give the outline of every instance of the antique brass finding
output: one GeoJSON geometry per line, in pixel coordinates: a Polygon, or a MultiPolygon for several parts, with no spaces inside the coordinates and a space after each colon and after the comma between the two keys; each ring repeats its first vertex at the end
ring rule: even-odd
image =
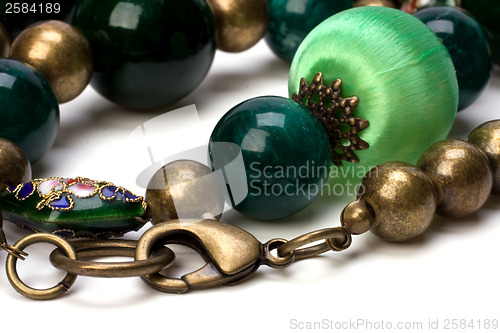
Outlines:
{"type": "Polygon", "coordinates": [[[10,254],[19,259],[24,260],[25,260],[24,256],[28,256],[29,255],[25,252],[20,250],[8,244],[7,241],[5,234],[3,230],[3,219],[1,211],[0,212],[0,249],[2,249],[6,251],[10,254]]]}
{"type": "Polygon", "coordinates": [[[260,264],[263,251],[262,244],[252,235],[241,229],[218,221],[208,220],[192,223],[176,220],[157,224],[145,232],[138,242],[135,256],[136,260],[143,260],[149,257],[154,245],[163,244],[178,244],[190,247],[197,251],[206,261],[206,265],[199,269],[180,278],[169,278],[158,273],[146,275],[142,277],[147,284],[160,291],[175,293],[184,293],[191,289],[203,288],[234,283],[246,277],[255,271],[260,264]]]}
{"type": "Polygon", "coordinates": [[[85,276],[102,277],[124,277],[141,276],[158,272],[171,263],[175,257],[174,253],[169,249],[165,247],[161,247],[152,253],[152,256],[146,259],[128,262],[104,262],[82,261],[82,259],[92,259],[101,257],[114,256],[134,257],[137,241],[129,240],[87,240],[71,242],[78,255],[79,260],[72,259],[64,255],[62,251],[56,249],[51,253],[50,258],[51,263],[56,267],[65,270],[69,273],[85,276]]]}
{"type": "Polygon", "coordinates": [[[334,228],[315,231],[288,241],[284,239],[273,239],[264,244],[260,243],[255,237],[243,230],[219,221],[207,220],[199,222],[187,223],[183,220],[174,220],[157,224],[145,232],[138,242],[135,256],[136,260],[142,260],[148,257],[154,245],[167,244],[180,244],[193,248],[204,258],[206,265],[199,269],[180,278],[170,278],[158,273],[142,276],[143,280],[152,287],[161,291],[175,293],[183,293],[190,290],[237,283],[252,274],[260,265],[264,264],[274,268],[282,268],[288,266],[297,258],[302,259],[311,257],[329,250],[340,251],[350,246],[352,236],[343,228],[334,228]],[[298,248],[319,240],[326,240],[321,244],[302,249],[298,248]],[[270,253],[277,248],[277,256],[270,253]]]}
{"type": "MultiPolygon", "coordinates": [[[[6,268],[7,276],[14,289],[24,296],[36,300],[45,300],[52,299],[59,296],[68,291],[77,278],[75,274],[68,273],[56,286],[46,289],[36,289],[28,286],[23,282],[22,282],[17,273],[16,264],[18,258],[9,253],[6,262],[6,268]]],[[[76,252],[68,242],[56,235],[43,233],[38,233],[36,234],[32,234],[18,241],[14,246],[15,249],[23,250],[30,245],[43,242],[53,244],[62,249],[66,256],[72,259],[78,258],[76,252]]]]}
{"type": "Polygon", "coordinates": [[[295,238],[277,247],[279,256],[285,256],[291,253],[295,254],[295,260],[310,258],[330,250],[335,251],[341,251],[348,248],[350,246],[352,239],[350,234],[345,228],[338,227],[336,228],[330,228],[314,231],[295,238]],[[305,246],[305,245],[325,239],[325,242],[305,248],[299,248],[305,246]]]}

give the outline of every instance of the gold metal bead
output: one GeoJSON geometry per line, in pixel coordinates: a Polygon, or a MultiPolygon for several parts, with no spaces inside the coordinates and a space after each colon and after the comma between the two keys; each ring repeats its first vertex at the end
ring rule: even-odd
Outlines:
{"type": "Polygon", "coordinates": [[[14,143],[6,139],[0,138],[0,192],[6,188],[27,182],[31,179],[31,165],[25,153],[14,143]]]}
{"type": "Polygon", "coordinates": [[[152,216],[151,221],[155,224],[176,219],[199,219],[200,221],[209,218],[219,220],[224,207],[224,195],[221,189],[218,181],[214,176],[210,168],[200,163],[189,160],[177,160],[164,166],[154,174],[149,183],[145,195],[145,199],[151,211],[152,216]]]}
{"type": "Polygon", "coordinates": [[[343,227],[349,232],[354,235],[362,234],[370,230],[374,223],[374,217],[372,213],[368,208],[364,200],[363,199],[359,199],[351,203],[346,206],[342,212],[341,217],[341,222],[343,227]]]}
{"type": "Polygon", "coordinates": [[[485,153],[489,160],[493,170],[494,180],[493,189],[493,193],[500,194],[500,120],[493,120],[479,126],[471,132],[468,138],[468,141],[479,148],[485,153]]]}
{"type": "Polygon", "coordinates": [[[388,0],[359,0],[355,2],[353,6],[355,7],[368,6],[380,6],[392,8],[397,8],[396,3],[395,5],[394,1],[388,0]]]}
{"type": "Polygon", "coordinates": [[[0,21],[0,58],[4,58],[8,57],[9,53],[10,45],[10,38],[8,33],[3,24],[0,21]]]}
{"type": "Polygon", "coordinates": [[[30,65],[40,72],[50,85],[59,103],[64,103],[73,99],[83,91],[90,81],[93,71],[93,63],[90,45],[87,40],[79,30],[69,24],[59,21],[48,21],[24,30],[13,42],[10,53],[11,58],[30,65]]]}
{"type": "Polygon", "coordinates": [[[214,15],[216,26],[216,40],[218,49],[227,52],[240,52],[248,49],[257,43],[263,37],[267,30],[269,18],[267,0],[209,0],[207,2],[210,6],[214,15]]]}
{"type": "Polygon", "coordinates": [[[493,173],[487,157],[479,148],[465,141],[448,139],[436,143],[430,147],[423,153],[418,162],[417,166],[423,170],[431,179],[436,187],[438,198],[438,207],[437,212],[439,215],[451,217],[459,217],[468,215],[478,210],[485,202],[491,193],[493,182],[493,173]]]}
{"type": "Polygon", "coordinates": [[[413,238],[423,233],[429,226],[433,219],[436,209],[436,191],[430,179],[421,170],[410,164],[403,162],[386,162],[372,169],[362,180],[358,193],[358,197],[364,200],[374,216],[374,220],[371,231],[378,236],[387,241],[405,241],[413,238]]]}

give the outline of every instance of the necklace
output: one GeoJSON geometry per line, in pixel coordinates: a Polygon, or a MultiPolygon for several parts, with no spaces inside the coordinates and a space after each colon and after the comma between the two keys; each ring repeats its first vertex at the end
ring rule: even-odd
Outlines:
{"type": "MultiPolygon", "coordinates": [[[[48,176],[52,175],[56,172],[57,174],[83,174],[89,177],[94,177],[94,175],[89,173],[95,172],[96,176],[94,178],[112,178],[115,183],[126,184],[130,184],[129,179],[129,172],[120,172],[116,173],[114,168],[108,177],[103,172],[102,167],[98,167],[93,163],[85,161],[82,166],[77,166],[82,170],[75,169],[72,161],[79,160],[71,157],[82,157],[79,155],[86,155],[81,153],[89,150],[90,147],[100,146],[96,145],[87,144],[80,142],[72,149],[76,150],[73,152],[69,152],[68,151],[69,155],[64,154],[60,151],[58,151],[58,144],[56,144],[55,150],[50,151],[48,155],[41,162],[40,166],[36,167],[38,170],[34,169],[37,173],[43,176],[48,176]],[[62,156],[67,156],[62,163],[61,161],[53,162],[57,159],[54,158],[59,155],[62,156]],[[123,181],[113,177],[117,174],[125,178],[123,181]],[[51,170],[50,173],[44,173],[44,167],[47,170],[51,170]],[[61,172],[58,172],[57,171],[60,167],[61,172]],[[49,162],[44,162],[46,160],[49,162]],[[55,172],[52,170],[56,170],[55,172]]],[[[289,311],[290,310],[280,309],[276,311],[285,318],[286,323],[284,324],[287,328],[290,325],[298,325],[298,327],[301,323],[314,322],[319,320],[323,318],[318,319],[317,313],[319,313],[327,319],[332,318],[332,319],[341,318],[352,318],[344,310],[339,310],[339,314],[333,314],[333,310],[331,309],[326,310],[317,312],[316,315],[309,313],[302,308],[298,307],[304,311],[302,311],[303,317],[297,316],[293,318],[289,311]]],[[[267,235],[279,234],[280,235],[287,234],[283,237],[293,238],[295,235],[303,233],[303,232],[316,229],[310,225],[305,225],[297,226],[297,224],[292,221],[291,225],[295,227],[294,230],[284,230],[280,225],[276,226],[269,226],[263,223],[255,222],[255,226],[249,225],[245,225],[245,228],[253,233],[253,229],[260,229],[255,231],[255,235],[262,236],[263,239],[268,238],[267,235]],[[262,234],[267,234],[263,237],[262,234]]],[[[486,114],[481,114],[475,110],[475,105],[471,110],[464,111],[465,113],[459,115],[457,124],[455,125],[454,132],[452,132],[451,136],[464,138],[466,133],[478,124],[482,122],[493,118],[494,110],[492,115],[486,114]],[[468,126],[467,130],[460,131],[460,124],[468,126]],[[463,119],[469,120],[471,122],[466,123],[463,119]]],[[[358,247],[353,249],[355,252],[353,253],[365,253],[365,256],[374,256],[379,257],[377,253],[373,254],[367,254],[366,251],[363,251],[363,246],[374,245],[369,242],[375,243],[381,246],[379,251],[385,251],[394,252],[401,251],[407,253],[411,256],[410,252],[416,247],[417,248],[416,252],[422,251],[427,252],[425,246],[421,245],[418,241],[405,247],[392,244],[382,244],[373,237],[368,237],[369,239],[365,241],[361,241],[362,245],[358,245],[358,247]]],[[[333,218],[319,219],[317,221],[316,217],[325,213],[322,209],[332,209],[330,203],[328,208],[323,206],[327,206],[324,201],[320,201],[320,202],[314,205],[309,208],[303,213],[299,214],[299,217],[294,217],[293,220],[301,220],[304,222],[306,222],[312,218],[309,217],[314,216],[314,226],[321,226],[322,223],[325,223],[325,227],[327,225],[325,220],[329,220],[328,226],[331,226],[331,220],[336,220],[340,211],[334,207],[335,213],[332,217],[333,218]]],[[[114,123],[114,119],[108,119],[111,118],[117,118],[115,117],[110,117],[106,116],[99,112],[100,107],[95,106],[91,106],[97,104],[104,105],[103,109],[105,108],[114,109],[108,103],[101,100],[89,90],[84,97],[86,102],[83,106],[88,109],[90,104],[93,112],[98,115],[96,118],[101,120],[104,118],[103,122],[106,127],[111,125],[115,126],[114,123]],[[105,122],[107,118],[108,122],[105,122]],[[89,100],[92,102],[88,103],[89,100]],[[89,99],[87,101],[87,96],[89,99]]],[[[306,288],[300,285],[299,281],[303,278],[308,279],[313,277],[305,272],[309,267],[313,270],[318,270],[318,263],[313,260],[311,266],[305,262],[304,263],[300,263],[301,267],[293,270],[293,272],[288,274],[295,275],[291,277],[293,281],[292,286],[297,283],[296,287],[299,293],[304,293],[308,291],[311,291],[311,287],[306,288]],[[296,281],[295,277],[299,278],[296,281]],[[314,268],[312,267],[314,264],[314,268]]],[[[98,160],[109,160],[109,154],[105,154],[106,148],[110,151],[123,143],[123,139],[126,135],[122,135],[120,138],[110,142],[108,141],[105,147],[97,149],[95,153],[98,160]]],[[[456,241],[452,240],[456,235],[450,235],[446,233],[432,232],[432,229],[430,235],[428,236],[431,240],[427,240],[427,242],[431,242],[430,247],[438,246],[432,240],[433,238],[444,238],[445,244],[449,246],[448,241],[452,243],[451,248],[456,241]],[[454,237],[447,237],[452,236],[454,237]]],[[[273,60],[271,56],[263,49],[266,49],[259,44],[260,48],[252,51],[251,56],[252,59],[262,57],[262,62],[265,63],[266,61],[276,65],[277,61],[273,60]]],[[[359,271],[362,267],[361,264],[354,264],[355,266],[351,268],[362,274],[363,270],[366,275],[364,277],[365,279],[368,274],[370,277],[378,271],[377,267],[373,266],[377,264],[368,264],[369,261],[363,258],[359,259],[368,266],[372,268],[369,272],[365,271],[366,267],[359,271]]],[[[216,82],[219,75],[223,76],[226,71],[226,67],[231,67],[230,63],[226,64],[224,62],[224,66],[218,67],[214,66],[215,73],[211,73],[216,77],[210,83],[216,82]],[[217,71],[220,69],[221,74],[217,71]]],[[[281,290],[286,290],[290,291],[290,284],[284,279],[280,279],[279,284],[275,281],[267,282],[273,285],[273,287],[279,288],[281,290]]],[[[239,294],[239,292],[233,290],[226,292],[217,289],[217,293],[222,292],[224,300],[228,302],[232,300],[235,301],[236,299],[235,293],[239,294]]],[[[325,259],[327,265],[333,263],[333,267],[335,264],[340,265],[345,265],[343,258],[350,259],[350,255],[346,253],[344,258],[344,253],[340,260],[336,257],[335,259],[325,259]]],[[[229,321],[230,325],[236,325],[238,320],[243,320],[242,315],[234,310],[230,310],[230,313],[234,315],[234,319],[229,321]]],[[[86,115],[79,116],[69,116],[66,121],[63,118],[63,125],[62,127],[64,131],[64,122],[67,121],[70,125],[74,120],[77,125],[79,123],[78,119],[84,119],[86,115]]],[[[484,97],[476,103],[488,103],[489,99],[494,97],[489,95],[490,91],[493,96],[495,90],[491,86],[484,97]]],[[[340,275],[339,279],[345,282],[343,285],[347,285],[349,280],[347,279],[344,281],[342,272],[339,274],[339,270],[328,267],[327,269],[329,274],[331,268],[331,274],[336,274],[340,275]]],[[[109,139],[110,133],[104,135],[104,138],[92,138],[92,133],[88,139],[90,141],[96,140],[96,142],[101,143],[106,142],[106,139],[109,139]]],[[[201,314],[201,318],[207,319],[216,317],[216,314],[210,310],[206,312],[201,314]]],[[[13,235],[12,239],[13,238],[19,238],[18,236],[23,236],[23,233],[10,228],[8,235],[13,235]]],[[[418,299],[423,299],[416,294],[418,290],[419,291],[423,292],[423,286],[418,286],[414,288],[416,289],[410,291],[411,295],[416,297],[418,299]]],[[[204,104],[196,103],[201,115],[203,121],[203,115],[209,113],[208,108],[204,110],[203,105],[204,104]]],[[[485,225],[481,224],[477,227],[481,230],[487,229],[489,233],[494,234],[494,225],[492,230],[489,225],[485,225]]],[[[442,292],[446,295],[450,295],[452,290],[448,287],[436,288],[436,292],[440,290],[442,292]]],[[[479,214],[489,214],[488,206],[496,204],[494,199],[490,199],[490,201],[485,209],[488,211],[481,210],[479,214]]],[[[388,298],[392,300],[398,300],[402,299],[399,295],[395,295],[394,291],[390,291],[388,298]]],[[[367,286],[366,288],[363,288],[363,292],[366,292],[374,296],[380,296],[380,291],[369,291],[365,289],[371,289],[367,286]]],[[[195,296],[200,297],[203,301],[207,301],[215,295],[210,295],[211,291],[201,296],[195,296]]],[[[390,270],[395,277],[401,276],[401,270],[397,269],[397,270],[392,271],[392,267],[387,267],[387,264],[386,268],[390,270]]],[[[74,141],[70,141],[70,137],[69,135],[65,137],[69,140],[61,142],[67,146],[65,147],[71,147],[74,141]]],[[[399,256],[397,254],[393,254],[389,257],[393,260],[396,255],[396,260],[405,267],[407,267],[403,261],[398,260],[399,256]]],[[[429,278],[433,275],[430,274],[422,279],[427,283],[427,287],[433,279],[429,278]]],[[[236,224],[241,223],[235,214],[227,216],[227,220],[231,220],[236,217],[236,224]]],[[[118,156],[126,155],[123,153],[128,152],[125,145],[121,148],[120,146],[121,154],[115,153],[118,156]]],[[[475,233],[481,233],[481,231],[471,231],[475,228],[467,225],[462,228],[475,233]]],[[[188,304],[192,304],[191,302],[192,298],[184,303],[184,301],[180,300],[176,297],[175,302],[180,302],[188,306],[188,304]]],[[[254,90],[248,97],[265,94],[263,92],[257,92],[254,90]]],[[[332,290],[325,291],[326,295],[331,295],[332,299],[338,299],[333,294],[332,290]]],[[[263,83],[273,80],[267,76],[267,75],[263,75],[263,83]]],[[[252,286],[252,283],[250,283],[249,289],[255,288],[256,293],[262,286],[252,286]]],[[[413,265],[417,265],[421,262],[425,262],[425,259],[421,261],[419,255],[415,255],[417,256],[417,263],[413,263],[413,265]]],[[[379,283],[383,277],[380,276],[376,276],[372,278],[379,283]]],[[[340,290],[339,293],[346,296],[349,294],[347,290],[340,290]]],[[[284,297],[284,302],[291,301],[291,296],[288,295],[284,297]]],[[[82,130],[81,136],[87,137],[87,129],[82,130]]],[[[437,281],[443,281],[447,279],[442,276],[436,277],[437,281]]],[[[138,116],[125,113],[126,116],[132,119],[138,116]]],[[[476,299],[465,291],[466,296],[468,296],[471,301],[476,299]]],[[[270,327],[278,327],[275,322],[269,322],[270,327]]],[[[356,275],[354,279],[360,282],[362,281],[360,276],[356,275]]],[[[450,227],[451,222],[443,222],[445,227],[450,227]]],[[[283,70],[280,74],[286,76],[286,71],[283,65],[283,70]]],[[[373,316],[379,316],[383,313],[380,311],[375,311],[376,315],[373,316]]],[[[397,308],[389,304],[388,307],[393,310],[397,310],[397,308]]],[[[381,255],[381,264],[384,265],[384,257],[385,256],[381,255]]],[[[201,313],[201,309],[195,306],[194,309],[199,311],[196,313],[201,313]]],[[[271,293],[277,296],[279,291],[275,290],[271,293]]],[[[232,102],[229,107],[223,108],[226,110],[236,103],[232,102]]],[[[193,96],[194,102],[196,102],[199,97],[193,96]]],[[[399,285],[403,285],[403,282],[399,281],[395,281],[399,285]]],[[[459,233],[458,238],[463,237],[465,232],[462,234],[459,233]]],[[[239,61],[235,61],[234,67],[237,67],[239,61]]],[[[129,122],[124,120],[119,123],[125,124],[129,122]]],[[[490,224],[487,216],[485,224],[490,224]]],[[[460,263],[457,263],[456,259],[452,259],[459,267],[460,263]]],[[[325,301],[324,305],[329,305],[331,302],[325,301]]],[[[389,318],[399,318],[398,314],[389,318]]],[[[283,95],[283,92],[277,92],[276,95],[283,95]]],[[[316,286],[313,286],[312,289],[316,291],[318,290],[316,286]]],[[[362,306],[363,309],[368,309],[364,303],[362,306]]],[[[122,115],[124,111],[119,111],[116,113],[122,115]]],[[[102,292],[104,295],[105,291],[104,290],[100,290],[95,292],[102,292]]],[[[353,306],[353,303],[348,302],[348,306],[353,306]]],[[[168,301],[163,299],[161,305],[168,301]]],[[[236,98],[240,101],[247,98],[236,98]]],[[[199,90],[203,90],[204,86],[200,86],[199,90]]],[[[217,118],[223,114],[219,114],[213,118],[217,118]]],[[[386,282],[387,287],[391,285],[391,283],[386,282]]],[[[436,254],[431,254],[429,259],[433,257],[436,254]]],[[[77,104],[74,105],[75,109],[78,110],[77,104]]],[[[493,79],[493,85],[496,80],[495,76],[493,79]]],[[[431,309],[435,309],[435,306],[431,305],[431,309]]],[[[372,304],[372,301],[368,301],[367,304],[372,304]]],[[[209,87],[210,86],[209,82],[205,87],[209,87]]],[[[361,315],[362,312],[357,312],[355,313],[361,315]]],[[[149,118],[143,118],[145,122],[149,118]]],[[[133,123],[135,124],[141,123],[141,121],[133,123]]],[[[208,132],[213,126],[209,126],[208,132]]],[[[141,193],[138,189],[135,193],[141,193]]],[[[114,286],[113,286],[108,287],[113,290],[114,286]]],[[[225,60],[231,58],[229,55],[225,60]]],[[[72,106],[69,110],[74,110],[72,106]]],[[[338,205],[340,210],[342,205],[338,205]]],[[[319,285],[323,284],[320,280],[319,285]]],[[[451,303],[452,308],[456,309],[451,303]]],[[[260,80],[254,79],[260,83],[260,80]]],[[[275,86],[271,89],[277,89],[275,86]]],[[[72,128],[77,128],[77,126],[73,126],[72,128]]],[[[204,310],[207,310],[206,307],[203,307],[204,310]]],[[[465,220],[463,223],[468,224],[465,220]]],[[[445,253],[448,253],[446,249],[445,248],[445,253]]],[[[68,129],[68,133],[72,131],[68,129]]],[[[438,268],[436,263],[436,266],[433,268],[438,268]]],[[[454,281],[452,285],[456,285],[454,281]]],[[[412,307],[412,308],[416,310],[416,307],[412,307]]],[[[419,315],[417,319],[421,319],[419,315]]],[[[265,93],[270,93],[269,90],[265,93]]],[[[205,134],[204,138],[208,137],[205,134]]],[[[238,57],[242,55],[240,55],[233,57],[238,57]]],[[[63,116],[65,111],[63,109],[63,116]]],[[[453,225],[451,229],[455,228],[453,225]]],[[[424,252],[424,259],[426,256],[424,252]]],[[[315,273],[314,275],[316,278],[317,276],[315,273]]],[[[127,129],[126,134],[129,132],[127,129]]],[[[352,198],[347,199],[350,201],[352,198]]],[[[495,245],[490,243],[491,246],[495,245]]],[[[489,278],[486,279],[490,282],[489,278]]],[[[279,80],[282,80],[281,76],[279,80]]],[[[120,160],[119,158],[114,160],[120,160]]],[[[423,240],[422,243],[426,243],[423,240]]],[[[318,261],[324,259],[318,259],[318,261]]],[[[339,280],[339,286],[341,284],[339,280]]],[[[298,295],[294,295],[295,298],[298,295]]],[[[64,299],[62,302],[66,302],[64,299]]],[[[477,247],[484,245],[482,244],[477,247]]],[[[157,298],[160,303],[159,298],[157,298]]],[[[319,302],[324,302],[320,300],[319,302]]],[[[442,270],[439,272],[442,273],[442,270]]],[[[223,101],[224,103],[227,101],[223,101]]],[[[98,132],[102,132],[102,130],[98,132]]],[[[61,144],[61,146],[65,146],[61,144]]],[[[361,238],[357,239],[360,240],[361,238]]],[[[269,317],[265,318],[268,319],[269,317]]]]}

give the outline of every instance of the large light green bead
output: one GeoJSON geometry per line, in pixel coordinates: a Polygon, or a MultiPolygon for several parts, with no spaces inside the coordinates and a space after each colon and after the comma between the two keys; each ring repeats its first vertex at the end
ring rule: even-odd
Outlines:
{"type": "Polygon", "coordinates": [[[342,79],[342,97],[358,96],[360,101],[354,112],[355,116],[369,120],[370,126],[359,133],[359,137],[369,143],[369,149],[355,152],[361,162],[355,165],[345,161],[341,175],[358,179],[373,167],[384,162],[394,160],[415,163],[423,151],[435,142],[444,139],[450,131],[456,114],[458,102],[458,85],[452,61],[446,49],[434,33],[417,19],[410,15],[397,10],[383,7],[361,7],[344,11],[329,18],[314,29],[306,38],[299,48],[292,62],[289,79],[289,96],[298,92],[300,78],[305,77],[309,84],[317,72],[322,72],[325,86],[336,79],[342,79]]]}

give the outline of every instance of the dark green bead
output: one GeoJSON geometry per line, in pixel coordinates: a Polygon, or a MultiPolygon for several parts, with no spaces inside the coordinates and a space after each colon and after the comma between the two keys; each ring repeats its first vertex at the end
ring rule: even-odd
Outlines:
{"type": "Polygon", "coordinates": [[[55,178],[48,179],[36,179],[24,184],[9,188],[0,194],[0,207],[7,219],[17,225],[34,231],[55,233],[67,237],[121,236],[123,233],[141,228],[146,221],[142,219],[145,215],[145,204],[142,197],[134,195],[125,189],[107,182],[94,181],[80,178],[75,179],[55,178]]]}
{"type": "Polygon", "coordinates": [[[13,40],[19,33],[30,25],[38,21],[55,20],[70,22],[75,7],[79,0],[48,1],[46,0],[26,0],[20,1],[0,0],[0,20],[4,25],[13,40]]]}
{"type": "Polygon", "coordinates": [[[500,65],[500,33],[497,34],[489,33],[490,39],[490,43],[492,50],[492,51],[494,58],[494,62],[498,65],[500,65]]]}
{"type": "Polygon", "coordinates": [[[73,24],[80,28],[91,44],[94,57],[94,73],[91,84],[98,92],[111,101],[126,107],[141,109],[164,107],[174,103],[192,92],[204,78],[210,67],[215,53],[215,33],[213,16],[206,2],[202,0],[111,0],[107,1],[97,0],[83,0],[76,8],[73,24]]]}
{"type": "Polygon", "coordinates": [[[0,114],[1,118],[0,125],[0,136],[16,143],[27,155],[31,163],[38,161],[51,147],[57,135],[59,124],[59,109],[57,101],[50,87],[43,77],[30,67],[16,61],[7,59],[0,59],[0,114]]]}
{"type": "Polygon", "coordinates": [[[277,219],[289,216],[307,207],[321,191],[322,186],[328,177],[331,158],[330,148],[327,135],[321,123],[302,105],[281,97],[260,97],[243,102],[231,109],[217,124],[210,138],[209,149],[210,158],[213,169],[224,173],[230,194],[231,205],[242,214],[258,219],[277,219]]]}
{"type": "Polygon", "coordinates": [[[495,33],[500,33],[500,1],[496,0],[462,0],[462,8],[463,8],[475,17],[475,19],[489,30],[495,33]]]}
{"type": "Polygon", "coordinates": [[[493,60],[487,34],[480,24],[471,17],[457,9],[449,7],[432,7],[421,10],[414,15],[423,22],[432,30],[433,30],[447,48],[451,56],[456,71],[459,88],[459,105],[458,110],[462,110],[468,107],[478,98],[488,82],[493,68],[493,60]]]}
{"type": "Polygon", "coordinates": [[[286,61],[291,62],[298,47],[305,37],[311,31],[320,23],[327,18],[345,9],[352,8],[353,4],[353,0],[306,0],[302,1],[290,0],[268,0],[269,10],[269,24],[268,31],[265,37],[266,42],[275,54],[286,61]]]}

